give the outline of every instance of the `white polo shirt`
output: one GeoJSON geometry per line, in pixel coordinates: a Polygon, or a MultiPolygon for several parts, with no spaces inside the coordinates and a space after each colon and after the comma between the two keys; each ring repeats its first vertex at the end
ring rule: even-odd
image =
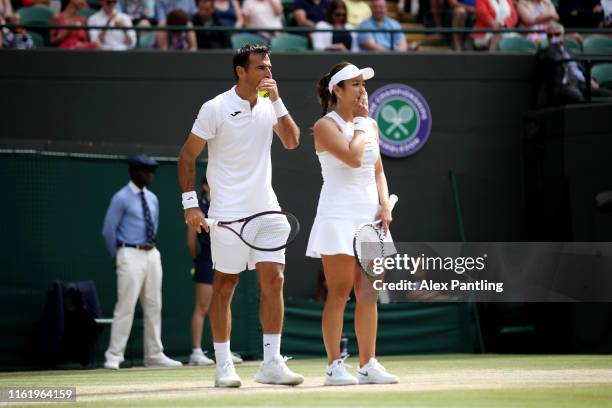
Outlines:
{"type": "Polygon", "coordinates": [[[272,104],[268,98],[258,98],[257,104],[251,109],[249,102],[239,97],[233,88],[217,96],[202,106],[192,128],[191,132],[207,141],[209,152],[208,158],[207,177],[210,188],[211,200],[209,216],[216,219],[227,220],[248,216],[259,212],[271,210],[281,210],[272,187],[271,146],[273,135],[273,126],[278,122],[272,104]]]}
{"type": "MultiPolygon", "coordinates": [[[[128,46],[125,42],[125,35],[126,31],[117,29],[106,30],[105,40],[103,44],[103,49],[119,51],[134,48],[136,44],[136,34],[134,30],[128,30],[127,34],[131,40],[131,44],[128,46]]],[[[108,23],[109,16],[101,9],[89,17],[87,24],[91,26],[104,26],[108,23]]],[[[122,23],[124,27],[132,27],[132,21],[128,15],[118,11],[115,11],[116,15],[113,20],[112,27],[118,20],[122,23]]],[[[90,39],[97,42],[101,30],[97,29],[91,29],[89,32],[90,39]]]]}

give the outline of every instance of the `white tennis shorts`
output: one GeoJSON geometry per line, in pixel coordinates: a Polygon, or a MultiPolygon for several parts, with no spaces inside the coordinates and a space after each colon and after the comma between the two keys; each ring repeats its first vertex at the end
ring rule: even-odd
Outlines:
{"type": "MultiPolygon", "coordinates": [[[[272,262],[285,264],[285,249],[274,251],[262,251],[254,249],[248,246],[234,233],[224,228],[216,227],[210,227],[211,247],[211,252],[214,269],[222,273],[235,274],[239,273],[247,269],[255,269],[257,263],[262,262],[272,262]]],[[[276,247],[284,244],[290,231],[290,227],[285,218],[281,216],[276,223],[268,223],[261,227],[259,232],[253,237],[248,238],[255,246],[264,247],[276,247]]],[[[241,224],[230,224],[231,228],[240,231],[241,224]]]]}

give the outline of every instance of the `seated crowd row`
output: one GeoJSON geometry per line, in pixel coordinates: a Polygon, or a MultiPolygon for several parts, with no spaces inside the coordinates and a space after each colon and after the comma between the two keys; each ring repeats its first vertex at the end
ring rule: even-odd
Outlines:
{"type": "MultiPolygon", "coordinates": [[[[294,25],[319,29],[402,29],[400,22],[388,16],[386,0],[373,0],[369,3],[363,0],[294,0],[291,13],[286,13],[280,0],[212,0],[100,0],[100,10],[93,10],[86,0],[66,0],[61,12],[49,15],[49,23],[53,25],[82,26],[78,29],[51,29],[47,45],[66,49],[92,49],[127,50],[137,46],[137,32],[120,28],[131,27],[185,26],[186,30],[175,31],[139,32],[148,40],[139,42],[163,50],[187,50],[231,48],[232,32],[215,30],[189,30],[188,27],[230,27],[235,29],[252,28],[280,31],[262,31],[257,34],[268,40],[282,32],[283,26],[294,25]],[[83,26],[109,27],[109,29],[94,29],[84,30],[83,26]]],[[[577,17],[586,26],[606,27],[612,25],[612,0],[586,0],[576,1],[562,0],[557,8],[550,0],[425,0],[431,2],[435,25],[440,25],[439,2],[444,1],[452,17],[452,26],[496,29],[521,27],[542,31],[526,34],[526,38],[538,45],[545,43],[548,24],[566,15],[575,25],[577,17]]],[[[419,49],[417,41],[408,42],[404,33],[320,31],[308,35],[308,42],[313,50],[346,51],[405,51],[419,49]]],[[[458,51],[464,49],[466,43],[477,49],[496,50],[502,37],[520,35],[514,34],[473,33],[468,37],[457,32],[452,39],[453,48],[458,51]]],[[[9,48],[30,48],[33,42],[24,28],[2,29],[0,45],[9,48]]],[[[14,14],[11,0],[0,0],[0,23],[21,23],[20,12],[14,14]]],[[[581,44],[583,37],[574,33],[573,39],[581,44]]],[[[36,8],[47,7],[37,3],[36,8]]],[[[21,0],[28,3],[37,0],[21,0]]],[[[402,9],[404,0],[399,2],[402,9]]]]}

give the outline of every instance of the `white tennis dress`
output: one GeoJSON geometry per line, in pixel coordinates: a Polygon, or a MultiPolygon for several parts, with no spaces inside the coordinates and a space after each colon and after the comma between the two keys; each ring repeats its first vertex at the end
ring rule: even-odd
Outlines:
{"type": "MultiPolygon", "coordinates": [[[[316,218],[312,227],[306,252],[306,256],[319,258],[323,255],[343,254],[354,255],[353,248],[353,239],[355,231],[361,224],[373,221],[379,206],[378,192],[375,180],[375,164],[379,156],[379,149],[374,124],[366,132],[367,145],[364,151],[362,166],[358,168],[352,168],[328,152],[317,152],[322,171],[323,184],[319,199],[316,218]]],[[[353,138],[354,128],[352,123],[345,122],[336,112],[332,111],[326,115],[338,124],[344,137],[349,141],[353,138]]]]}

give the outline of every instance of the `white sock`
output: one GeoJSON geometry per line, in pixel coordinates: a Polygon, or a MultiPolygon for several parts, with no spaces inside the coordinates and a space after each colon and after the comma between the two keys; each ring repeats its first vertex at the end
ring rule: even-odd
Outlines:
{"type": "Polygon", "coordinates": [[[192,350],[192,354],[203,354],[203,352],[201,348],[201,347],[197,348],[193,348],[192,350]]]}
{"type": "Polygon", "coordinates": [[[264,363],[269,362],[273,357],[280,356],[280,352],[281,334],[263,334],[263,339],[264,363]]]}
{"type": "Polygon", "coordinates": [[[232,362],[230,351],[230,341],[222,343],[213,342],[215,352],[216,362],[217,365],[224,365],[227,361],[232,362]]]}

